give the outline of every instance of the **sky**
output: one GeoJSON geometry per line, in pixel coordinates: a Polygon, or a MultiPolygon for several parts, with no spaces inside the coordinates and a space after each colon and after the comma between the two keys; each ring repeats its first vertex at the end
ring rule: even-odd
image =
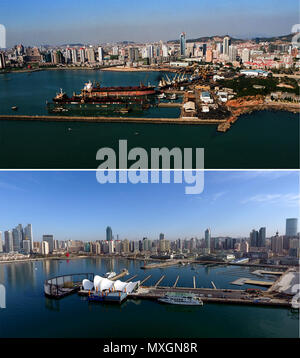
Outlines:
{"type": "Polygon", "coordinates": [[[8,48],[20,42],[26,45],[32,45],[49,44],[54,45],[74,43],[94,44],[129,40],[137,42],[176,40],[183,31],[187,33],[187,38],[193,38],[201,36],[222,35],[228,34],[234,37],[246,38],[260,36],[285,35],[291,33],[292,25],[299,23],[299,0],[254,0],[250,1],[246,0],[153,0],[149,1],[133,0],[116,0],[110,1],[88,0],[54,0],[50,1],[22,0],[1,0],[0,23],[6,26],[8,48]]]}
{"type": "Polygon", "coordinates": [[[188,238],[194,237],[203,238],[205,229],[210,228],[213,237],[220,236],[248,237],[251,230],[266,226],[268,238],[279,230],[279,234],[285,234],[285,218],[299,217],[299,171],[204,171],[204,189],[201,194],[193,195],[184,194],[186,183],[176,184],[100,184],[96,179],[95,171],[0,171],[0,232],[11,229],[20,223],[24,226],[31,222],[33,229],[34,241],[40,241],[43,234],[53,234],[55,239],[60,240],[70,239],[87,241],[105,239],[105,232],[107,225],[112,227],[114,238],[137,240],[147,237],[151,239],[158,239],[160,232],[164,233],[167,239],[188,238]]]}

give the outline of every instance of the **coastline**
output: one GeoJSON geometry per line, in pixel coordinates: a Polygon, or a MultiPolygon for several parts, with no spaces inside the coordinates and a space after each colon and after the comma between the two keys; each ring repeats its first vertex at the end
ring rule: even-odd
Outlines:
{"type": "Polygon", "coordinates": [[[135,68],[131,67],[112,66],[96,67],[97,68],[89,67],[79,67],[75,66],[73,67],[46,67],[44,68],[42,67],[34,69],[22,69],[18,70],[0,71],[0,76],[1,74],[20,73],[30,73],[44,71],[64,71],[62,70],[70,71],[77,71],[75,70],[81,71],[85,70],[92,71],[100,71],[123,72],[177,72],[177,70],[173,68],[143,68],[139,67],[135,68]]]}

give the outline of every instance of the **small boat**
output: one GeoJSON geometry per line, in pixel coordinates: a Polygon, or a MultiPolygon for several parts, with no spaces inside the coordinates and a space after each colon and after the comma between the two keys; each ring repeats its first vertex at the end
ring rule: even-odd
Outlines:
{"type": "Polygon", "coordinates": [[[174,293],[166,293],[164,297],[160,298],[158,298],[158,301],[163,303],[179,305],[195,305],[199,306],[199,305],[203,306],[203,302],[200,298],[193,294],[184,294],[182,295],[174,293]]]}
{"type": "Polygon", "coordinates": [[[12,106],[11,109],[13,110],[17,110],[19,108],[16,106],[12,106]]]}
{"type": "Polygon", "coordinates": [[[162,99],[166,98],[166,94],[164,93],[162,93],[157,96],[159,97],[157,98],[162,99]]]}
{"type": "Polygon", "coordinates": [[[177,98],[177,97],[176,93],[174,93],[170,96],[170,100],[176,100],[177,98]]]}

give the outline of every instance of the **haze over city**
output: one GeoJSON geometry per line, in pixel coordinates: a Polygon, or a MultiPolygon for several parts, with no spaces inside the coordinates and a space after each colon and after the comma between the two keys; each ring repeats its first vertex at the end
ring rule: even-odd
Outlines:
{"type": "Polygon", "coordinates": [[[278,229],[280,234],[285,234],[285,219],[289,217],[298,217],[299,191],[299,173],[291,171],[263,172],[243,172],[235,171],[217,172],[213,171],[205,173],[204,192],[199,195],[184,195],[184,184],[98,184],[95,172],[60,172],[0,172],[0,189],[2,204],[0,211],[1,221],[1,232],[10,229],[20,223],[33,225],[34,241],[40,241],[43,234],[53,234],[56,240],[105,240],[105,230],[108,225],[112,227],[115,238],[137,240],[145,236],[156,240],[162,231],[168,240],[174,240],[178,238],[203,237],[205,228],[210,228],[213,236],[249,237],[250,230],[263,226],[267,228],[267,237],[274,235],[278,229]]]}
{"type": "Polygon", "coordinates": [[[143,2],[134,0],[107,2],[101,2],[93,0],[81,1],[62,0],[43,3],[32,0],[16,4],[6,0],[2,0],[1,6],[0,22],[7,27],[7,46],[11,47],[18,43],[22,43],[27,46],[46,44],[55,45],[80,42],[93,44],[100,43],[124,41],[146,42],[163,40],[164,41],[177,39],[180,32],[185,31],[188,38],[228,34],[233,37],[244,38],[285,35],[290,33],[293,25],[299,22],[298,15],[298,4],[297,0],[279,1],[267,0],[263,2],[254,0],[250,3],[244,0],[238,2],[217,0],[213,2],[192,0],[183,1],[173,0],[143,2]]]}

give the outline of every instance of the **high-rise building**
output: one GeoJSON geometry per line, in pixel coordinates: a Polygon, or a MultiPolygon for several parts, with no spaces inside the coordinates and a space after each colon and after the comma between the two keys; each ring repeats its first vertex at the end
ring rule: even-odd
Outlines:
{"type": "Polygon", "coordinates": [[[259,247],[265,247],[266,245],[266,229],[265,227],[261,227],[259,230],[258,236],[258,240],[257,245],[259,247]]]}
{"type": "Polygon", "coordinates": [[[298,219],[296,218],[287,218],[286,221],[286,236],[292,237],[297,236],[297,232],[298,228],[297,229],[298,223],[298,219]]]}
{"type": "Polygon", "coordinates": [[[241,55],[242,61],[243,63],[251,61],[250,60],[250,50],[246,48],[245,47],[242,51],[242,57],[241,55]]]}
{"type": "Polygon", "coordinates": [[[211,62],[213,61],[213,54],[212,49],[208,49],[206,52],[206,62],[210,63],[211,62]]]}
{"type": "Polygon", "coordinates": [[[122,241],[122,246],[121,244],[122,248],[122,252],[125,253],[129,253],[129,241],[126,239],[122,241]]]}
{"type": "Polygon", "coordinates": [[[236,61],[237,55],[237,47],[232,45],[230,45],[229,48],[228,52],[229,60],[229,61],[233,62],[236,61]]]}
{"type": "Polygon", "coordinates": [[[211,238],[211,233],[210,229],[206,229],[205,232],[205,248],[207,253],[210,253],[211,243],[210,244],[211,238]]]}
{"type": "Polygon", "coordinates": [[[23,250],[24,254],[30,254],[31,252],[31,244],[30,240],[23,240],[23,250]]]}
{"type": "Polygon", "coordinates": [[[71,51],[72,55],[72,63],[76,64],[78,61],[77,49],[75,48],[74,47],[71,51]]]}
{"type": "Polygon", "coordinates": [[[29,224],[24,228],[24,240],[30,240],[31,246],[31,252],[33,249],[33,239],[32,226],[33,225],[29,224]]]}
{"type": "Polygon", "coordinates": [[[53,235],[43,235],[43,241],[48,243],[49,253],[52,254],[54,249],[54,240],[53,235]]]}
{"type": "Polygon", "coordinates": [[[6,230],[4,234],[5,238],[5,252],[8,253],[13,252],[13,239],[12,232],[8,230],[7,232],[6,230]]]}
{"type": "Polygon", "coordinates": [[[186,54],[186,35],[184,32],[180,34],[180,56],[185,56],[186,54]]]}
{"type": "Polygon", "coordinates": [[[86,61],[85,48],[80,48],[79,51],[79,59],[81,63],[84,63],[86,61]]]}
{"type": "Polygon", "coordinates": [[[283,238],[282,236],[278,236],[278,231],[275,236],[271,238],[271,249],[273,253],[278,254],[282,254],[283,252],[283,238]]]}
{"type": "Polygon", "coordinates": [[[13,242],[13,251],[18,252],[19,252],[21,248],[21,243],[23,247],[22,240],[22,234],[19,227],[17,227],[12,230],[13,242]]]}
{"type": "Polygon", "coordinates": [[[41,253],[44,255],[48,255],[49,253],[49,243],[46,241],[42,241],[41,249],[41,253]]]}
{"type": "Polygon", "coordinates": [[[248,242],[244,240],[243,242],[242,240],[241,247],[241,251],[246,253],[249,252],[249,246],[248,242]]]}
{"type": "Polygon", "coordinates": [[[113,239],[112,231],[111,227],[108,226],[106,229],[106,241],[112,241],[113,239]]]}
{"type": "Polygon", "coordinates": [[[258,231],[257,231],[253,229],[250,234],[250,246],[253,247],[258,247],[258,233],[259,235],[258,231]]]}
{"type": "Polygon", "coordinates": [[[115,247],[114,242],[115,241],[111,240],[109,241],[108,242],[108,253],[110,254],[114,253],[114,249],[115,247]]]}
{"type": "Polygon", "coordinates": [[[231,44],[231,40],[229,36],[225,36],[223,40],[223,53],[228,56],[229,54],[229,47],[231,44]]]}
{"type": "Polygon", "coordinates": [[[104,52],[102,47],[98,47],[98,61],[101,62],[104,60],[104,52]]]}
{"type": "Polygon", "coordinates": [[[160,233],[159,238],[159,240],[164,240],[164,234],[162,233],[160,233]]]}
{"type": "Polygon", "coordinates": [[[95,63],[96,61],[95,52],[93,48],[94,47],[91,47],[87,49],[86,52],[87,58],[89,63],[95,63]]]}

